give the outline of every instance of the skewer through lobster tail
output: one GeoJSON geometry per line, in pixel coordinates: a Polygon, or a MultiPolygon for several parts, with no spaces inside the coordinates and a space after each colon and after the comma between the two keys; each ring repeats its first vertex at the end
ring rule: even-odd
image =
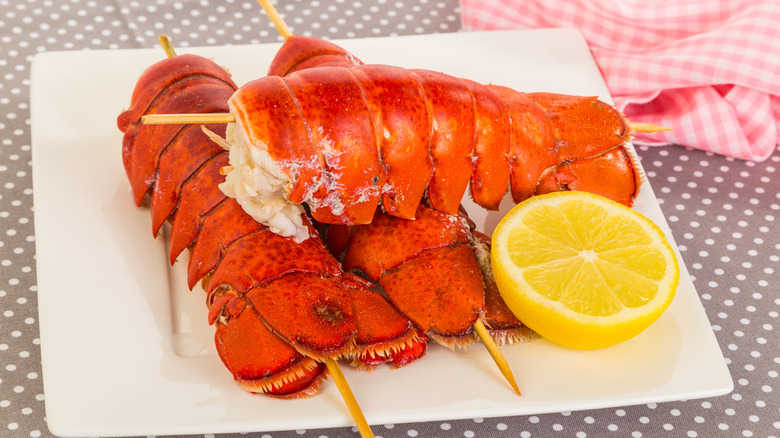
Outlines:
{"type": "MultiPolygon", "coordinates": [[[[489,237],[476,231],[475,225],[462,210],[455,217],[435,210],[421,203],[417,208],[414,222],[399,218],[380,211],[375,213],[372,223],[358,226],[334,225],[320,225],[326,235],[326,244],[347,270],[356,270],[380,285],[393,304],[418,327],[437,342],[448,347],[463,346],[475,340],[474,325],[479,320],[483,320],[491,336],[500,344],[517,342],[531,337],[533,333],[512,314],[499,295],[489,265],[489,237]]],[[[268,74],[283,76],[303,69],[322,65],[349,67],[363,63],[341,47],[317,38],[293,36],[288,38],[272,62],[268,74]]]]}
{"type": "MultiPolygon", "coordinates": [[[[390,66],[357,64],[352,56],[327,51],[314,54],[332,59],[331,66],[300,69],[295,65],[277,65],[280,76],[267,76],[244,85],[230,98],[230,108],[236,122],[228,126],[226,144],[231,149],[231,169],[222,188],[258,220],[285,234],[304,239],[307,231],[294,223],[290,206],[307,203],[314,219],[326,223],[354,225],[370,223],[379,203],[389,215],[412,219],[421,200],[426,193],[432,208],[454,215],[469,184],[474,201],[489,209],[497,209],[508,188],[517,203],[534,194],[558,190],[588,190],[630,205],[642,179],[625,144],[630,138],[630,127],[618,111],[594,98],[540,93],[526,94],[495,85],[483,86],[472,81],[425,70],[410,70],[390,66]]],[[[306,42],[300,36],[293,36],[286,44],[306,42]]]]}
{"type": "MultiPolygon", "coordinates": [[[[180,55],[158,62],[143,73],[132,95],[131,106],[117,118],[118,127],[124,134],[122,157],[137,205],[150,198],[153,234],[157,235],[164,222],[171,222],[170,260],[174,261],[184,249],[189,249],[188,282],[191,287],[201,280],[208,295],[209,322],[216,324],[215,340],[220,357],[239,383],[247,390],[282,397],[297,397],[315,394],[327,367],[332,368],[335,358],[347,356],[371,366],[388,361],[401,365],[418,357],[424,352],[424,338],[376,292],[370,290],[365,282],[344,271],[316,236],[302,243],[277,235],[245,213],[235,200],[224,195],[216,185],[225,178],[219,172],[228,162],[228,154],[205,135],[198,125],[146,125],[139,122],[144,114],[226,111],[228,99],[237,87],[223,69],[207,59],[193,55],[180,55]]],[[[219,135],[224,135],[224,123],[206,126],[219,135]]],[[[301,225],[314,232],[305,215],[300,217],[301,225]]]]}
{"type": "MultiPolygon", "coordinates": [[[[167,218],[172,220],[171,260],[175,259],[182,250],[193,243],[201,233],[211,233],[213,220],[207,221],[213,210],[222,205],[221,211],[227,211],[232,204],[220,192],[211,190],[219,176],[219,168],[227,162],[227,154],[207,138],[197,126],[148,126],[137,123],[142,114],[175,111],[187,113],[197,108],[206,111],[224,111],[227,99],[237,88],[225,70],[207,59],[192,55],[180,55],[160,61],[145,71],[139,80],[131,98],[131,107],[117,118],[118,127],[124,134],[122,156],[126,172],[132,188],[136,204],[140,205],[150,192],[153,234],[157,234],[167,218]]],[[[294,396],[314,392],[322,379],[324,366],[305,356],[275,334],[252,311],[240,312],[234,309],[228,325],[228,318],[210,315],[217,324],[215,338],[220,356],[239,382],[248,390],[280,396],[294,396]],[[232,353],[240,349],[245,351],[240,355],[232,353]]],[[[189,268],[191,286],[199,280],[196,263],[189,268]]],[[[238,221],[247,233],[249,221],[238,221]]],[[[208,127],[218,132],[225,129],[217,125],[208,127]]],[[[233,208],[235,216],[242,217],[241,210],[233,208]]],[[[233,226],[231,231],[240,231],[242,227],[233,226]]]]}
{"type": "MultiPolygon", "coordinates": [[[[496,336],[499,343],[509,343],[529,337],[530,330],[514,317],[501,299],[495,287],[489,267],[479,264],[466,242],[475,238],[472,232],[474,226],[465,215],[460,219],[426,208],[421,203],[415,221],[407,221],[378,212],[371,224],[354,227],[317,223],[327,237],[327,246],[342,262],[345,253],[363,252],[357,257],[362,261],[373,261],[375,268],[370,276],[363,265],[345,263],[344,268],[361,271],[373,281],[378,281],[393,305],[429,337],[448,347],[462,346],[473,341],[477,333],[504,376],[516,392],[521,394],[509,367],[491,336],[496,336]],[[399,240],[409,245],[398,248],[399,240]],[[352,241],[353,227],[358,237],[352,241]],[[385,271],[387,267],[394,268],[392,273],[385,271]],[[493,325],[490,329],[486,328],[484,322],[493,325]],[[436,214],[425,214],[428,210],[436,214]]],[[[363,63],[339,46],[317,38],[296,38],[283,25],[280,31],[287,40],[272,62],[268,75],[284,75],[297,71],[326,65],[349,67],[363,63]]]]}

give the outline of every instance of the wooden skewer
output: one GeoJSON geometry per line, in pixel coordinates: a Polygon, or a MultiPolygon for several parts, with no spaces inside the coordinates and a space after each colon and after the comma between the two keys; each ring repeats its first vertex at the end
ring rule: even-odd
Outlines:
{"type": "Polygon", "coordinates": [[[168,58],[176,57],[176,53],[172,44],[167,35],[160,35],[158,39],[162,46],[168,58]]]}
{"type": "Polygon", "coordinates": [[[236,122],[234,114],[230,113],[194,113],[190,114],[148,114],[141,117],[142,124],[198,124],[221,123],[232,123],[236,122]]]}
{"type": "Polygon", "coordinates": [[[628,122],[629,127],[632,133],[633,132],[654,133],[667,131],[671,131],[673,128],[669,128],[651,124],[646,123],[632,122],[628,122]]]}
{"type": "Polygon", "coordinates": [[[286,40],[293,36],[292,32],[291,32],[282,18],[281,18],[276,10],[269,0],[258,0],[259,3],[265,11],[283,38],[286,40]]]}
{"type": "MultiPolygon", "coordinates": [[[[235,123],[235,116],[231,113],[198,113],[194,114],[151,114],[142,116],[142,123],[147,124],[196,124],[219,123],[235,123]]],[[[632,132],[657,133],[658,132],[670,131],[673,129],[651,124],[634,122],[628,122],[629,127],[632,132]]]]}
{"type": "Polygon", "coordinates": [[[481,320],[477,320],[473,326],[477,334],[485,346],[504,377],[513,389],[518,395],[522,395],[511,370],[506,360],[494,340],[481,320]]]}
{"type": "Polygon", "coordinates": [[[352,417],[360,433],[362,438],[373,438],[374,435],[344,376],[339,364],[334,359],[326,359],[325,363],[352,417]]]}
{"type": "MultiPolygon", "coordinates": [[[[325,363],[353,419],[362,438],[373,438],[374,436],[367,421],[348,384],[338,363],[332,359],[326,359],[325,363]]],[[[291,32],[284,21],[280,16],[269,0],[258,0],[259,4],[261,5],[284,39],[286,40],[293,36],[291,32]]],[[[235,118],[233,114],[228,113],[226,114],[220,114],[216,119],[224,119],[224,123],[235,123],[235,118]]],[[[211,123],[222,123],[220,122],[212,121],[211,123]]]]}

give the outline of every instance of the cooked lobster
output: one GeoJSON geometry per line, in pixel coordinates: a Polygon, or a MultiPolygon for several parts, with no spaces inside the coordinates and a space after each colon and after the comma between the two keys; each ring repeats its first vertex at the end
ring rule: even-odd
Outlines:
{"type": "MultiPolygon", "coordinates": [[[[640,177],[626,143],[630,136],[630,127],[618,111],[594,98],[540,93],[525,94],[504,87],[480,84],[431,71],[355,63],[297,70],[286,76],[267,76],[244,85],[229,99],[230,109],[236,123],[229,124],[224,144],[230,149],[231,166],[222,189],[237,200],[253,217],[281,234],[304,240],[308,230],[297,222],[304,202],[309,206],[312,217],[320,222],[353,225],[370,223],[380,201],[386,213],[411,220],[425,192],[433,208],[454,215],[469,184],[473,200],[487,208],[496,209],[509,188],[515,203],[537,193],[558,190],[588,190],[630,205],[638,190],[640,177]]],[[[287,41],[302,41],[298,35],[287,41]]]]}
{"type": "MultiPolygon", "coordinates": [[[[416,210],[425,187],[432,206],[449,214],[458,208],[447,188],[463,178],[453,166],[438,163],[469,163],[464,191],[470,180],[475,201],[494,209],[500,201],[496,184],[488,184],[496,174],[508,184],[516,201],[539,191],[587,187],[588,178],[574,178],[572,171],[591,168],[612,170],[621,183],[609,188],[609,196],[629,204],[637,190],[639,180],[629,153],[623,148],[629,130],[623,117],[597,100],[545,94],[534,95],[537,102],[547,102],[547,112],[526,95],[496,86],[483,87],[471,82],[428,71],[409,71],[392,67],[356,65],[309,68],[286,77],[272,76],[251,82],[232,95],[229,102],[236,123],[226,129],[227,140],[216,141],[231,150],[227,181],[219,186],[242,204],[244,209],[275,233],[292,235],[296,241],[303,241],[313,232],[306,216],[289,201],[307,199],[314,218],[325,223],[357,223],[371,221],[380,195],[385,209],[393,216],[411,218],[409,208],[416,210]],[[529,167],[541,168],[531,190],[522,191],[524,173],[512,166],[521,154],[532,157],[529,167]],[[444,122],[459,121],[453,131],[459,134],[462,120],[473,121],[469,153],[444,122]],[[418,197],[400,189],[420,186],[418,159],[424,155],[422,169],[430,170],[418,197]],[[558,160],[563,147],[588,151],[587,158],[558,160]],[[390,104],[400,96],[411,99],[413,111],[394,111],[390,104]],[[517,142],[532,130],[532,146],[546,145],[551,137],[553,147],[540,151],[517,142]],[[590,122],[583,124],[582,115],[592,116],[595,112],[608,129],[590,122]],[[414,174],[390,163],[397,157],[406,157],[407,168],[415,169],[414,174]],[[579,125],[594,127],[587,135],[573,135],[571,127],[579,125]],[[427,138],[428,147],[423,155],[414,144],[417,137],[427,138]],[[427,123],[426,128],[415,132],[407,118],[427,123]],[[553,154],[557,161],[549,167],[543,163],[553,154]],[[246,173],[259,184],[252,186],[241,172],[246,173]],[[490,168],[489,163],[509,171],[486,171],[490,168]],[[251,206],[258,197],[271,202],[251,206]],[[500,146],[507,141],[506,155],[500,146]],[[492,108],[494,117],[484,116],[492,108]],[[458,117],[445,114],[451,109],[458,117]],[[451,98],[457,103],[444,105],[451,98]]],[[[223,298],[221,310],[236,300],[223,298]]],[[[131,182],[136,174],[128,172],[131,182]]],[[[504,183],[500,198],[507,190],[504,183]]]]}
{"type": "MultiPolygon", "coordinates": [[[[146,125],[139,122],[143,114],[227,111],[227,101],[237,88],[226,71],[211,61],[194,55],[179,55],[157,62],[142,74],[132,95],[130,108],[117,117],[118,128],[124,133],[122,158],[136,204],[150,200],[153,232],[156,236],[166,220],[171,224],[170,261],[174,261],[185,248],[189,248],[188,281],[191,288],[201,279],[206,291],[210,322],[216,324],[215,340],[220,357],[239,383],[247,390],[282,397],[297,397],[315,394],[324,374],[325,362],[340,357],[350,357],[368,367],[389,361],[402,366],[423,354],[426,339],[379,294],[369,289],[364,281],[344,271],[317,237],[298,243],[274,233],[248,216],[234,200],[224,195],[217,187],[223,177],[219,170],[228,164],[227,153],[204,134],[198,125],[146,125]]],[[[208,125],[213,132],[224,133],[224,125],[208,125]]],[[[300,222],[314,231],[304,214],[300,222]]]]}

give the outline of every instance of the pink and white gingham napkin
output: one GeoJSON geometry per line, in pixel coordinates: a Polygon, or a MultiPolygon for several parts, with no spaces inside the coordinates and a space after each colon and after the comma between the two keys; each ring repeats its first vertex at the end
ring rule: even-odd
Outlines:
{"type": "Polygon", "coordinates": [[[463,30],[481,30],[523,28],[574,27],[582,32],[591,49],[617,107],[632,121],[651,123],[673,128],[671,132],[649,135],[636,134],[636,143],[651,144],[676,143],[742,159],[760,161],[768,158],[777,146],[780,126],[780,1],[774,0],[601,0],[461,0],[463,30]]]}

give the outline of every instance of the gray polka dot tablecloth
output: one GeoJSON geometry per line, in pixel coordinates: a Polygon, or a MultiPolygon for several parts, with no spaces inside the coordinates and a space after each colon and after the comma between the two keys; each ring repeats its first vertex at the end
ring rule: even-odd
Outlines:
{"type": "MultiPolygon", "coordinates": [[[[734,391],[719,397],[595,410],[526,416],[464,419],[444,422],[374,425],[376,436],[388,437],[780,437],[780,245],[780,151],[761,163],[738,161],[679,146],[639,148],[639,154],[695,284],[734,381],[734,391]]],[[[42,51],[141,48],[155,47],[159,33],[169,34],[179,46],[245,44],[281,41],[275,29],[253,0],[0,0],[0,255],[0,436],[31,437],[51,436],[46,423],[42,377],[37,302],[30,123],[30,69],[32,56],[42,51]]],[[[294,33],[329,38],[344,38],[455,32],[460,29],[458,0],[284,0],[276,5],[294,33]]],[[[353,428],[256,432],[257,437],[333,437],[358,436],[353,428]]]]}

